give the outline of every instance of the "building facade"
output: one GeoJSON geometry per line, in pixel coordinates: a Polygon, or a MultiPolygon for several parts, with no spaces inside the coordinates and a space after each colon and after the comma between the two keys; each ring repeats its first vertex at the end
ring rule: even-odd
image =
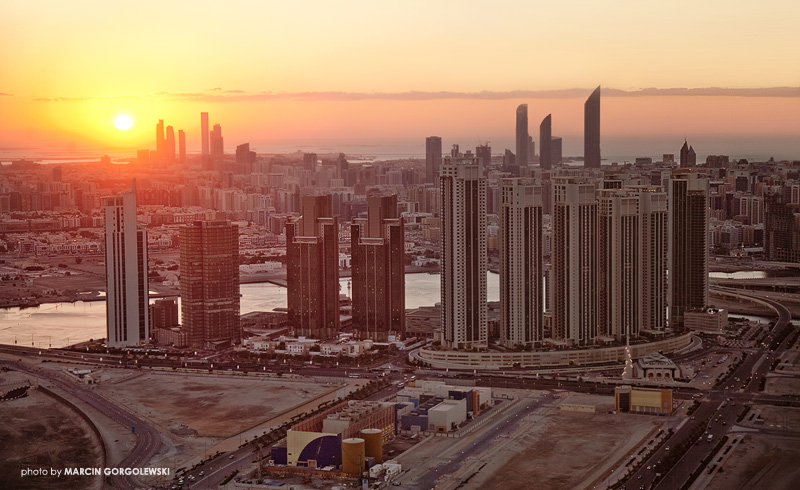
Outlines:
{"type": "Polygon", "coordinates": [[[667,259],[667,212],[666,193],[660,192],[659,187],[636,186],[600,191],[599,204],[599,300],[598,335],[612,337],[618,341],[624,341],[632,337],[638,337],[642,332],[652,334],[662,333],[666,327],[667,259]]]}
{"type": "Polygon", "coordinates": [[[564,341],[569,345],[592,345],[597,335],[599,270],[598,265],[598,218],[594,184],[584,178],[561,177],[553,180],[553,225],[551,259],[552,304],[553,308],[552,337],[564,341]]]}
{"type": "Polygon", "coordinates": [[[540,186],[535,186],[529,179],[502,179],[501,184],[501,196],[499,241],[501,266],[500,271],[500,294],[501,308],[500,340],[506,347],[539,347],[543,339],[542,258],[542,195],[540,186]]]}
{"type": "MultiPolygon", "coordinates": [[[[527,104],[521,104],[517,107],[516,114],[516,165],[520,167],[527,167],[529,163],[528,147],[529,143],[528,118],[528,108],[527,104]]],[[[490,162],[484,162],[484,164],[488,164],[490,162]]]]}
{"type": "Polygon", "coordinates": [[[105,231],[105,250],[107,298],[107,342],[109,347],[121,347],[138,345],[149,341],[149,303],[147,236],[146,230],[137,228],[136,209],[136,189],[134,181],[130,192],[104,199],[105,231]]]}
{"type": "Polygon", "coordinates": [[[297,336],[306,336],[318,338],[330,338],[339,333],[340,327],[339,306],[338,219],[332,215],[332,198],[330,194],[319,196],[302,196],[302,217],[286,224],[287,262],[287,277],[289,321],[297,336]]]}
{"type": "Polygon", "coordinates": [[[709,228],[709,179],[695,171],[676,169],[672,173],[669,183],[668,267],[669,273],[669,324],[671,328],[678,330],[684,329],[684,313],[688,310],[701,309],[708,305],[708,278],[709,256],[708,242],[709,228]]]}
{"type": "Polygon", "coordinates": [[[445,157],[441,169],[440,185],[441,191],[441,252],[442,262],[441,283],[442,327],[445,346],[454,349],[468,349],[485,347],[488,341],[486,291],[487,253],[486,218],[486,179],[484,178],[480,159],[467,152],[466,156],[458,154],[445,157]]]}
{"type": "Polygon", "coordinates": [[[435,183],[437,180],[442,160],[442,141],[441,137],[435,136],[426,137],[426,182],[431,183],[435,183]]]}
{"type": "Polygon", "coordinates": [[[240,311],[239,256],[238,227],[230,222],[220,220],[216,221],[197,221],[181,228],[180,245],[180,274],[182,329],[186,332],[189,345],[196,348],[205,348],[212,347],[216,344],[237,343],[241,341],[241,331],[239,319],[240,311]]]}
{"type": "Polygon", "coordinates": [[[404,225],[403,219],[399,218],[396,195],[388,196],[368,196],[368,218],[355,218],[351,227],[352,299],[353,326],[360,338],[384,342],[391,336],[402,339],[405,335],[405,274],[404,225]]]}

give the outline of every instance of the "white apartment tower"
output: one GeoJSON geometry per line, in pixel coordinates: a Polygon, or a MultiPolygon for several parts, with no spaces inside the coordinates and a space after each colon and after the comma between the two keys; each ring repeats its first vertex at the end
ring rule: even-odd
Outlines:
{"type": "Polygon", "coordinates": [[[592,345],[597,335],[598,305],[598,216],[594,185],[588,178],[570,177],[554,178],[553,187],[553,226],[551,255],[552,315],[552,337],[572,345],[592,345]]]}
{"type": "Polygon", "coordinates": [[[701,309],[708,305],[708,278],[709,256],[708,242],[709,228],[709,179],[704,175],[689,169],[674,169],[669,182],[668,268],[669,272],[669,327],[681,331],[684,327],[684,313],[688,310],[701,309]]]}
{"type": "Polygon", "coordinates": [[[543,339],[542,254],[542,188],[529,179],[502,179],[500,183],[501,192],[499,246],[501,263],[500,284],[501,318],[500,335],[501,342],[507,347],[528,346],[539,347],[543,339]]]}
{"type": "Polygon", "coordinates": [[[440,171],[441,205],[441,251],[442,263],[441,286],[442,323],[444,344],[448,349],[468,349],[486,347],[488,342],[486,292],[487,267],[486,202],[486,180],[483,176],[481,159],[467,152],[465,156],[459,153],[444,157],[440,171]]]}
{"type": "Polygon", "coordinates": [[[634,186],[600,191],[599,204],[599,302],[598,335],[622,341],[637,337],[644,331],[651,333],[663,332],[666,327],[667,257],[667,217],[666,194],[660,191],[660,187],[644,186],[634,186]]]}
{"type": "Polygon", "coordinates": [[[149,296],[147,267],[148,259],[146,230],[137,228],[136,211],[136,193],[134,181],[130,192],[122,193],[115,197],[109,197],[104,200],[105,227],[105,250],[107,293],[107,346],[112,347],[121,347],[138,345],[149,341],[149,296]]]}

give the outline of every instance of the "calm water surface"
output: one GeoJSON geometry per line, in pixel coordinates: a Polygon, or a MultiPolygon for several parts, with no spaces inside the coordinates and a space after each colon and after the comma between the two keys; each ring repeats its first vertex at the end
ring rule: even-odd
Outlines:
{"type": "MultiPolygon", "coordinates": [[[[49,303],[31,308],[18,308],[0,309],[0,343],[47,348],[63,346],[106,336],[106,301],[93,301],[91,302],[59,303],[49,303]]],[[[241,295],[240,310],[242,314],[258,311],[270,311],[276,308],[287,306],[286,288],[268,283],[242,284],[240,288],[241,295]]],[[[406,308],[411,309],[423,306],[431,306],[440,300],[440,275],[436,274],[419,273],[406,275],[406,308]]],[[[499,275],[488,272],[487,277],[487,301],[499,301],[499,275]]],[[[348,285],[350,278],[344,278],[340,281],[342,294],[349,295],[348,285]]]]}

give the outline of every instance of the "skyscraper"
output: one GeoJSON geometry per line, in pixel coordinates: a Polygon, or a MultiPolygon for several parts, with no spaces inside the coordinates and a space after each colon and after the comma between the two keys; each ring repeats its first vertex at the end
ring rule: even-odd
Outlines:
{"type": "Polygon", "coordinates": [[[438,177],[442,160],[442,141],[441,137],[435,136],[426,137],[426,182],[431,183],[435,183],[438,177]]]}
{"type": "Polygon", "coordinates": [[[590,168],[600,168],[601,164],[600,141],[600,86],[598,86],[586,100],[584,108],[584,166],[590,168]]]}
{"type": "Polygon", "coordinates": [[[667,258],[667,211],[666,194],[660,191],[660,187],[635,186],[616,189],[601,190],[599,200],[599,302],[598,335],[614,337],[618,342],[638,337],[641,331],[654,332],[662,331],[666,328],[667,258]]]}
{"type": "Polygon", "coordinates": [[[134,181],[130,192],[104,199],[105,231],[105,250],[107,294],[107,346],[112,347],[121,347],[138,345],[149,341],[149,325],[148,306],[149,296],[147,264],[148,260],[146,230],[137,228],[136,209],[136,190],[134,181]]]}
{"type": "Polygon", "coordinates": [[[684,144],[680,150],[680,160],[679,164],[680,168],[691,168],[696,166],[696,153],[692,146],[688,145],[688,142],[685,140],[684,144]]]}
{"type": "Polygon", "coordinates": [[[598,296],[597,231],[597,204],[594,185],[587,179],[564,177],[553,179],[553,220],[551,256],[553,323],[553,337],[563,340],[572,345],[592,345],[597,334],[598,296]]]}
{"type": "Polygon", "coordinates": [[[481,158],[482,164],[484,169],[491,164],[491,148],[487,142],[485,145],[480,145],[476,147],[476,156],[481,158]]]}
{"type": "Polygon", "coordinates": [[[563,157],[563,142],[561,137],[552,136],[550,142],[550,161],[551,165],[556,164],[562,163],[563,157]]]}
{"type": "Polygon", "coordinates": [[[288,305],[290,326],[295,329],[295,334],[319,338],[329,338],[338,334],[340,329],[339,305],[338,228],[338,219],[332,215],[332,198],[330,194],[319,196],[302,196],[302,217],[286,224],[288,305]]]}
{"type": "Polygon", "coordinates": [[[175,137],[174,130],[172,126],[167,126],[166,129],[165,155],[165,159],[170,162],[174,162],[176,158],[176,142],[175,137]]]}
{"type": "Polygon", "coordinates": [[[159,161],[164,161],[166,157],[166,142],[165,133],[164,122],[161,118],[157,123],[156,132],[156,153],[159,161]]]}
{"type": "Polygon", "coordinates": [[[240,309],[239,257],[238,226],[228,221],[197,221],[180,229],[180,276],[182,328],[191,347],[200,348],[212,347],[216,344],[238,343],[241,339],[241,332],[239,320],[240,309]]]}
{"type": "Polygon", "coordinates": [[[528,147],[529,143],[528,120],[528,108],[527,104],[521,104],[517,107],[516,114],[516,161],[518,166],[523,167],[528,166],[529,162],[528,147]]]}
{"type": "Polygon", "coordinates": [[[186,161],[186,146],[185,133],[183,130],[179,130],[178,133],[179,161],[183,163],[186,161]]]}
{"type": "Polygon", "coordinates": [[[224,154],[224,149],[222,133],[220,124],[215,124],[212,131],[210,135],[210,152],[212,157],[218,158],[222,158],[224,154]]]}
{"type": "Polygon", "coordinates": [[[459,154],[444,157],[440,177],[441,199],[441,254],[442,260],[441,287],[442,323],[445,344],[448,348],[467,349],[486,346],[488,342],[486,292],[487,252],[486,221],[486,181],[484,177],[480,159],[467,152],[466,156],[459,154]]]}
{"type": "Polygon", "coordinates": [[[207,112],[201,112],[201,131],[202,151],[202,155],[206,156],[210,155],[209,134],[209,118],[207,112]]]}
{"type": "Polygon", "coordinates": [[[540,346],[543,339],[542,305],[542,189],[527,179],[501,179],[500,231],[499,235],[500,257],[500,307],[501,313],[500,336],[501,342],[508,347],[517,347],[540,346]]]}
{"type": "Polygon", "coordinates": [[[684,169],[674,169],[669,182],[668,268],[669,272],[669,327],[681,331],[684,327],[684,313],[688,310],[703,308],[708,305],[708,278],[709,256],[708,244],[709,222],[708,216],[709,196],[709,179],[697,172],[684,169]]]}
{"type": "Polygon", "coordinates": [[[553,164],[551,156],[551,146],[549,143],[552,137],[552,121],[551,116],[549,113],[543,120],[540,126],[540,167],[543,169],[551,169],[553,164]]]}
{"type": "Polygon", "coordinates": [[[368,218],[355,218],[351,227],[353,326],[361,338],[384,342],[391,336],[403,337],[405,328],[405,273],[404,228],[403,219],[398,216],[397,195],[388,196],[371,196],[367,197],[368,211],[368,218]]]}

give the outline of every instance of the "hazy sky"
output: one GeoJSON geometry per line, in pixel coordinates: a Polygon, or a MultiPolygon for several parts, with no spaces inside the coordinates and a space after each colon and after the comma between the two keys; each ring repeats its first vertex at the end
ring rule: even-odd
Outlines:
{"type": "Polygon", "coordinates": [[[800,3],[793,1],[636,1],[488,2],[466,1],[340,2],[216,1],[124,2],[74,1],[3,2],[0,10],[0,147],[72,143],[115,147],[151,147],[156,119],[186,130],[190,152],[199,145],[199,111],[209,111],[212,123],[222,123],[227,148],[245,141],[356,138],[362,139],[419,138],[430,136],[512,139],[516,104],[528,102],[531,133],[538,140],[538,122],[552,112],[555,134],[581,140],[584,100],[595,86],[603,86],[602,135],[604,139],[765,135],[800,139],[800,28],[800,3]],[[136,123],[131,131],[117,131],[111,122],[118,113],[129,113],[136,123]],[[702,89],[717,87],[736,90],[675,91],[642,89],[702,89]]]}

